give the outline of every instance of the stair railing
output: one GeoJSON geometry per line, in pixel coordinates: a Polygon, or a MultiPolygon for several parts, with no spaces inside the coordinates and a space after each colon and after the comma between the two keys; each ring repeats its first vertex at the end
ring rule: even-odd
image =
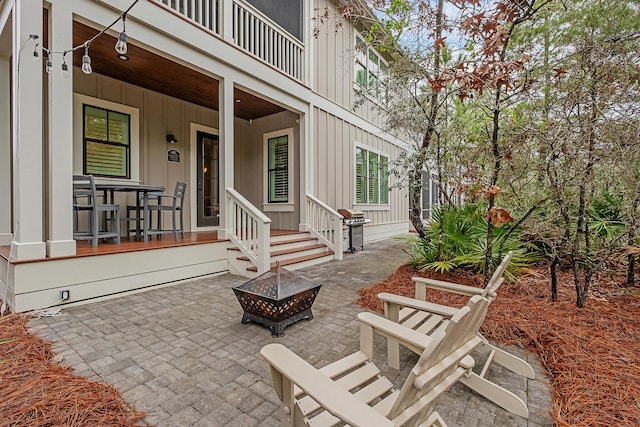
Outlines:
{"type": "Polygon", "coordinates": [[[307,231],[317,238],[334,252],[334,258],[337,260],[343,260],[342,242],[343,238],[343,216],[333,209],[321,201],[310,194],[306,194],[306,217],[307,231]]]}
{"type": "Polygon", "coordinates": [[[270,226],[271,220],[235,190],[231,188],[226,188],[226,226],[227,236],[254,265],[256,265],[259,275],[270,269],[270,226]]]}

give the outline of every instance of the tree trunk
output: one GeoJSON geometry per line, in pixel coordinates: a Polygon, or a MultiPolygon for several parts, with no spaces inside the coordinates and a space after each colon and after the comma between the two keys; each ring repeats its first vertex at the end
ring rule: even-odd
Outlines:
{"type": "Polygon", "coordinates": [[[422,221],[422,208],[420,202],[421,198],[422,166],[422,162],[417,162],[412,173],[412,180],[411,178],[412,185],[410,185],[410,199],[411,203],[410,218],[411,222],[419,237],[422,239],[426,238],[426,235],[422,221]],[[415,183],[421,183],[419,185],[415,183]]]}
{"type": "Polygon", "coordinates": [[[559,259],[557,255],[555,255],[552,261],[550,266],[551,286],[551,301],[557,301],[557,272],[556,270],[559,259]]]}

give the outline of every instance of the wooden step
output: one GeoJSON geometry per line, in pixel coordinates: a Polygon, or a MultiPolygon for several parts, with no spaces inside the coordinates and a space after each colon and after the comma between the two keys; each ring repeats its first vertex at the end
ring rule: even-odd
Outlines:
{"type": "MultiPolygon", "coordinates": [[[[275,251],[270,252],[270,256],[271,258],[279,256],[293,253],[306,251],[324,248],[328,248],[323,244],[314,244],[316,245],[311,245],[298,247],[294,248],[275,251]]],[[[245,256],[241,256],[236,259],[243,261],[249,261],[249,258],[245,256]]]]}
{"type": "MultiPolygon", "coordinates": [[[[292,258],[280,261],[279,264],[282,267],[294,264],[330,256],[333,257],[333,253],[329,252],[315,254],[294,258],[292,258]]],[[[252,266],[247,268],[248,271],[257,272],[257,266],[252,266]]],[[[269,265],[272,268],[276,266],[275,261],[269,265]]]]}
{"type": "MultiPolygon", "coordinates": [[[[272,247],[276,246],[291,245],[295,245],[299,243],[303,243],[313,241],[317,241],[318,239],[314,237],[309,236],[304,238],[285,240],[280,241],[276,241],[270,240],[270,246],[272,247]]],[[[230,246],[226,250],[240,251],[240,248],[236,246],[230,246]]]]}

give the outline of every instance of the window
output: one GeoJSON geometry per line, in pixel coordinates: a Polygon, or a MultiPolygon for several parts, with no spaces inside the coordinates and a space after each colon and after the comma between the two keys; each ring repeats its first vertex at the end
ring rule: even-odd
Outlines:
{"type": "Polygon", "coordinates": [[[263,135],[264,143],[265,169],[266,173],[265,182],[265,196],[264,198],[265,210],[270,211],[292,211],[294,206],[293,193],[294,178],[293,159],[293,129],[289,128],[282,130],[268,133],[263,135]]]}
{"type": "Polygon", "coordinates": [[[356,52],[355,73],[354,80],[358,88],[367,90],[369,94],[378,99],[384,99],[387,94],[386,87],[384,83],[384,77],[388,70],[388,66],[386,62],[376,50],[366,44],[362,36],[356,34],[355,38],[356,52]]]}
{"type": "Polygon", "coordinates": [[[388,158],[381,154],[370,151],[357,147],[356,152],[355,180],[356,184],[356,203],[367,204],[388,204],[389,181],[388,168],[388,158]]]}
{"type": "Polygon", "coordinates": [[[268,163],[269,167],[268,171],[269,177],[269,203],[282,202],[288,202],[288,184],[289,180],[288,171],[288,138],[287,135],[268,139],[268,163]]]}
{"type": "Polygon", "coordinates": [[[130,178],[130,139],[131,119],[129,115],[115,111],[90,105],[83,104],[83,173],[98,176],[124,178],[130,178]]]}

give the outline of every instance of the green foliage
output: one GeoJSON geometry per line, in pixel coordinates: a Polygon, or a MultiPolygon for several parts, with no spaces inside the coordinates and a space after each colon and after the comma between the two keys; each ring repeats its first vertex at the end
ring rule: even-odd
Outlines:
{"type": "Polygon", "coordinates": [[[623,195],[614,195],[606,193],[601,195],[591,203],[589,219],[589,229],[591,233],[596,236],[607,240],[611,240],[621,233],[625,231],[625,224],[622,211],[623,195]]]}
{"type": "MultiPolygon", "coordinates": [[[[486,248],[487,223],[483,217],[487,207],[481,203],[470,203],[458,208],[450,207],[444,207],[435,211],[433,219],[426,228],[428,239],[410,236],[400,238],[410,246],[407,251],[411,257],[410,264],[414,267],[423,270],[429,269],[441,272],[451,271],[456,268],[462,268],[483,274],[486,248]],[[440,240],[440,254],[437,253],[440,240]]],[[[510,227],[506,225],[494,229],[495,237],[492,249],[495,266],[499,262],[498,258],[501,245],[503,245],[503,255],[512,250],[514,254],[507,273],[507,277],[512,277],[520,269],[541,259],[541,253],[535,245],[525,242],[521,237],[518,230],[507,236],[510,227]]]]}

